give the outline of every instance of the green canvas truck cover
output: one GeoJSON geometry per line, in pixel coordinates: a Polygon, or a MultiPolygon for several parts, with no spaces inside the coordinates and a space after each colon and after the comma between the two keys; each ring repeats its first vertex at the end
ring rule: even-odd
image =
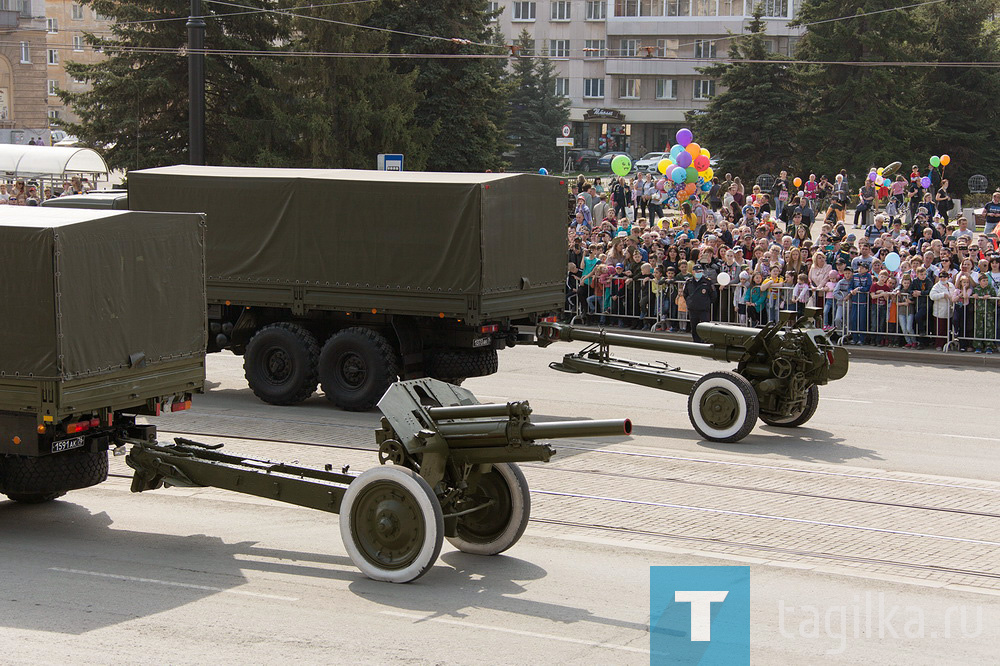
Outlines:
{"type": "Polygon", "coordinates": [[[204,280],[204,216],[180,213],[153,213],[5,206],[0,212],[0,376],[56,380],[96,376],[131,367],[150,367],[160,362],[203,355],[207,343],[204,280]]]}
{"type": "Polygon", "coordinates": [[[211,300],[214,284],[313,286],[346,293],[422,296],[482,296],[481,314],[523,311],[526,300],[538,311],[561,308],[565,276],[565,182],[557,178],[531,174],[453,173],[175,166],[129,172],[129,205],[132,210],[177,210],[207,213],[207,276],[211,300]]]}

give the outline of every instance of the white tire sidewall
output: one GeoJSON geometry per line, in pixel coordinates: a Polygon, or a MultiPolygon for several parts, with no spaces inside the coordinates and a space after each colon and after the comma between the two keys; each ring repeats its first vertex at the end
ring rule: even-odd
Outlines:
{"type": "Polygon", "coordinates": [[[480,555],[493,555],[505,551],[517,542],[523,533],[521,525],[521,517],[529,510],[524,500],[527,489],[523,484],[523,480],[514,470],[512,464],[504,463],[497,463],[492,466],[506,481],[511,499],[511,519],[501,533],[495,538],[488,542],[470,542],[457,535],[447,539],[450,543],[461,551],[466,553],[480,555]]]}
{"type": "Polygon", "coordinates": [[[340,528],[343,544],[351,559],[361,572],[373,580],[397,583],[409,582],[424,574],[434,563],[440,550],[442,535],[439,522],[435,518],[440,511],[436,498],[429,494],[426,482],[405,468],[390,466],[381,466],[366,471],[349,484],[341,502],[340,528]],[[417,556],[411,564],[404,568],[392,570],[379,568],[367,560],[355,544],[351,531],[351,512],[355,502],[368,483],[382,480],[394,482],[405,488],[414,498],[425,520],[424,539],[417,556]]]}
{"type": "Polygon", "coordinates": [[[746,398],[733,381],[726,377],[709,377],[695,387],[692,393],[691,406],[691,417],[702,431],[711,434],[713,438],[723,439],[733,436],[741,430],[747,418],[749,408],[746,398]],[[734,397],[738,406],[738,413],[734,424],[725,430],[720,430],[707,424],[701,413],[701,400],[706,393],[714,388],[723,388],[734,397]]]}

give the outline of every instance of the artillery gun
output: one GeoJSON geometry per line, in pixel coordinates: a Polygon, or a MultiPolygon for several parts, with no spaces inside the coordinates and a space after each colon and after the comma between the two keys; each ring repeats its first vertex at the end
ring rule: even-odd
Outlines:
{"type": "Polygon", "coordinates": [[[516,462],[548,461],[555,452],[543,439],[630,434],[632,425],[628,419],[531,423],[529,403],[480,404],[470,391],[434,379],[418,379],[394,383],[378,403],[383,415],[376,437],[380,465],[355,476],[346,467],[336,473],[329,464],[322,470],[222,453],[219,446],[178,438],[172,445],[134,439],[125,461],[134,471],[132,492],[141,492],[166,486],[215,487],[340,514],[340,527],[345,546],[354,564],[371,579],[407,583],[425,574],[438,558],[444,537],[461,552],[494,556],[514,545],[523,534],[530,516],[530,497],[527,482],[516,462]]]}
{"type": "Polygon", "coordinates": [[[704,343],[681,341],[655,336],[641,336],[583,329],[563,324],[545,324],[551,341],[579,341],[593,343],[580,352],[565,355],[562,361],[549,364],[554,369],[571,373],[586,373],[687,395],[689,418],[696,431],[708,441],[735,442],[741,440],[753,429],[758,417],[770,426],[793,427],[806,423],[814,414],[819,402],[819,386],[845,376],[848,369],[848,356],[845,348],[833,345],[821,329],[805,326],[819,312],[809,307],[804,316],[792,323],[793,312],[783,312],[780,320],[758,328],[711,322],[699,323],[697,330],[704,343]],[[637,362],[611,356],[610,345],[704,357],[738,364],[734,371],[717,371],[701,374],[683,370],[678,366],[637,362]]]}

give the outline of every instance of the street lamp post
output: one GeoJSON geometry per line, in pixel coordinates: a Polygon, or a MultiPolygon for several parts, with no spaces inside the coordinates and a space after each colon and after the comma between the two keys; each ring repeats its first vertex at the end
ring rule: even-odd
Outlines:
{"type": "Polygon", "coordinates": [[[194,165],[205,165],[205,88],[204,59],[205,23],[202,17],[201,0],[191,0],[190,16],[186,24],[188,31],[189,102],[189,162],[194,165]]]}

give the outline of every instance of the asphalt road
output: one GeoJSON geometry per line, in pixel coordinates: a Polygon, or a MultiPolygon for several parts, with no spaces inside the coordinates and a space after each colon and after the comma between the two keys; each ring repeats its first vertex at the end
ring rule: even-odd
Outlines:
{"type": "MultiPolygon", "coordinates": [[[[481,400],[529,399],[538,419],[631,417],[635,437],[565,442],[550,466],[526,467],[537,519],[507,556],[480,558],[459,553],[446,544],[439,562],[425,577],[408,586],[370,582],[357,572],[341,545],[336,516],[211,489],[171,489],[131,496],[125,477],[36,508],[0,501],[0,644],[4,663],[226,663],[574,664],[588,662],[648,664],[650,565],[751,565],[753,664],[821,663],[954,664],[994,663],[1000,623],[996,498],[1000,496],[995,423],[990,405],[1000,381],[990,372],[858,362],[844,380],[823,388],[820,408],[808,426],[791,432],[760,426],[739,445],[700,442],[688,423],[683,396],[549,370],[547,364],[575,346],[505,352],[499,375],[467,382],[481,400]]],[[[318,396],[295,408],[259,404],[242,381],[239,358],[214,354],[209,361],[210,392],[196,401],[196,410],[159,419],[159,427],[275,459],[371,466],[376,413],[339,413],[318,396]]],[[[711,361],[681,359],[688,370],[720,367],[711,361]]],[[[126,471],[116,458],[114,473],[126,471]]]]}

